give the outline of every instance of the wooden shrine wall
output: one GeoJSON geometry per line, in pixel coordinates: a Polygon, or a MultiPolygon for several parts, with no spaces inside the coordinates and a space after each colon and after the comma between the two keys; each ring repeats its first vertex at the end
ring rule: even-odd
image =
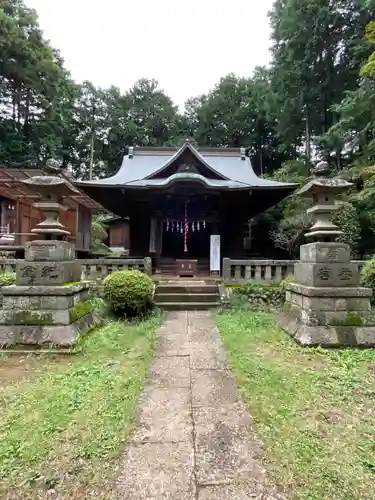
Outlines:
{"type": "Polygon", "coordinates": [[[129,249],[129,222],[124,220],[119,220],[111,223],[108,228],[108,243],[110,247],[120,247],[125,249],[129,249]]]}
{"type": "MultiPolygon", "coordinates": [[[[79,204],[76,208],[70,208],[69,210],[60,212],[60,221],[72,235],[67,238],[71,241],[75,241],[77,250],[88,250],[91,245],[91,210],[79,204]]],[[[38,223],[44,220],[43,213],[31,205],[26,203],[18,202],[15,208],[15,229],[16,237],[15,244],[21,245],[28,241],[38,238],[30,232],[38,223]]]]}

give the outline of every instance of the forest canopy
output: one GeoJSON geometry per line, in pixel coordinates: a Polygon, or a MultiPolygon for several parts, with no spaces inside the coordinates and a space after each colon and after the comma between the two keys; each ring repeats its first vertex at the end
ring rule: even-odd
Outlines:
{"type": "MultiPolygon", "coordinates": [[[[20,0],[0,0],[0,164],[25,167],[43,164],[50,157],[58,159],[65,165],[71,165],[76,176],[88,179],[91,165],[93,177],[105,177],[115,172],[129,146],[165,146],[178,145],[188,136],[201,146],[224,147],[245,147],[258,174],[280,180],[304,182],[310,174],[310,164],[322,156],[328,158],[333,172],[353,181],[354,189],[342,200],[347,216],[340,222],[349,225],[346,235],[356,256],[372,253],[375,247],[375,87],[375,0],[276,0],[269,15],[272,45],[272,59],[269,67],[258,67],[248,76],[224,75],[214,88],[205,94],[190,97],[182,113],[154,80],[142,79],[124,93],[118,87],[98,88],[91,82],[76,83],[64,64],[63,55],[46,40],[38,23],[37,13],[20,0]]],[[[265,254],[270,238],[283,255],[294,256],[308,221],[304,215],[305,206],[293,196],[253,222],[253,234],[257,234],[257,226],[267,227],[267,236],[263,236],[265,254]]]]}

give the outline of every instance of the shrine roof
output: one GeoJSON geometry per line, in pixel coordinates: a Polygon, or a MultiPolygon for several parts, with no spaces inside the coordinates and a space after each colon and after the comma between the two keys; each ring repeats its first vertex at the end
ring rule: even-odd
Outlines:
{"type": "MultiPolygon", "coordinates": [[[[47,173],[40,168],[32,168],[28,169],[18,168],[9,168],[0,166],[0,196],[12,200],[16,201],[18,200],[27,203],[33,203],[41,197],[36,193],[34,195],[22,182],[34,176],[45,176],[47,173]]],[[[69,196],[64,198],[67,205],[72,208],[79,204],[91,209],[102,209],[102,206],[97,202],[91,198],[77,186],[78,190],[77,193],[73,193],[69,196]]],[[[73,183],[71,178],[67,178],[62,172],[59,176],[66,178],[68,181],[73,183]]]]}
{"type": "Polygon", "coordinates": [[[116,174],[108,178],[89,181],[76,181],[76,186],[92,188],[107,187],[151,188],[164,187],[173,181],[186,179],[200,181],[209,187],[227,189],[247,189],[256,188],[293,190],[298,185],[287,183],[279,182],[261,178],[256,175],[252,167],[250,158],[246,156],[243,148],[196,148],[187,140],[181,148],[149,148],[137,147],[129,149],[129,154],[124,156],[121,166],[116,174]],[[187,171],[163,176],[163,171],[168,169],[186,150],[190,151],[197,160],[212,174],[208,177],[187,171]]]}

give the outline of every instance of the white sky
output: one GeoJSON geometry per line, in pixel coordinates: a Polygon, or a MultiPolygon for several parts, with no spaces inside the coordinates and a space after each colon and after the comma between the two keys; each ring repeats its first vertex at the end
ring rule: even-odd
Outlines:
{"type": "Polygon", "coordinates": [[[272,7],[273,0],[76,0],[26,0],[27,5],[37,10],[41,27],[53,46],[59,49],[74,79],[80,82],[85,79],[100,87],[118,86],[123,91],[131,87],[140,77],[155,78],[175,103],[182,107],[187,98],[207,92],[224,76],[232,72],[240,76],[250,76],[255,66],[269,64],[270,32],[267,13],[272,7]]]}

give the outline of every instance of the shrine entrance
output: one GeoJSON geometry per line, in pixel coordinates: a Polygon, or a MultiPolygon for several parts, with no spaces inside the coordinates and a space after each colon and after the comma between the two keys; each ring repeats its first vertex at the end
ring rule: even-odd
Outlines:
{"type": "Polygon", "coordinates": [[[208,259],[210,251],[210,236],[212,233],[212,223],[205,221],[189,221],[186,229],[184,222],[167,219],[163,224],[162,247],[161,256],[176,259],[208,259]]]}
{"type": "Polygon", "coordinates": [[[159,205],[160,209],[159,219],[161,223],[160,232],[160,257],[166,259],[185,259],[208,260],[210,253],[210,237],[215,226],[214,222],[217,216],[213,203],[214,199],[206,194],[202,195],[194,195],[190,189],[188,193],[182,192],[167,195],[162,201],[162,206],[159,205]]]}

